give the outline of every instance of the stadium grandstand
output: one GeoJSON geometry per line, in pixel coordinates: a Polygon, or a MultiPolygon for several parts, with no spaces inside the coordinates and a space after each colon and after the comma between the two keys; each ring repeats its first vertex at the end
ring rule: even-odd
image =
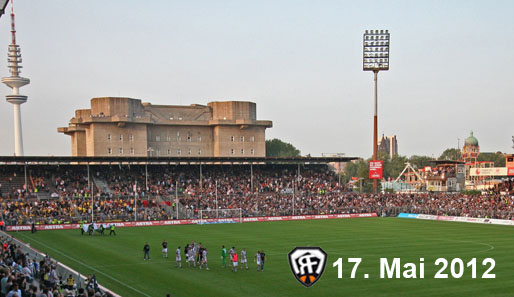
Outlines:
{"type": "Polygon", "coordinates": [[[241,209],[242,217],[356,213],[376,213],[383,216],[394,216],[402,212],[422,213],[427,214],[510,219],[514,218],[513,182],[507,180],[485,194],[473,195],[438,193],[396,193],[364,194],[356,193],[342,183],[340,177],[330,169],[328,162],[345,162],[353,159],[344,157],[328,158],[253,158],[238,160],[226,158],[123,158],[49,157],[1,157],[0,162],[0,190],[2,218],[6,225],[49,224],[100,222],[148,221],[180,219],[198,219],[201,212],[219,209],[241,209]]]}

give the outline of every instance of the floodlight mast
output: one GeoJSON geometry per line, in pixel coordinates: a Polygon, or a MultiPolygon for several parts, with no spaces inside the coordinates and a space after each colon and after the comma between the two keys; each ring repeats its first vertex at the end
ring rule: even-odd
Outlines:
{"type": "MultiPolygon", "coordinates": [[[[390,35],[388,30],[366,30],[363,36],[363,71],[373,71],[374,75],[374,121],[373,128],[374,126],[373,139],[373,161],[377,161],[378,139],[377,131],[378,121],[378,105],[377,101],[378,93],[378,72],[381,70],[385,71],[389,69],[389,55],[390,35]]],[[[377,179],[373,179],[373,192],[377,194],[377,179]]]]}

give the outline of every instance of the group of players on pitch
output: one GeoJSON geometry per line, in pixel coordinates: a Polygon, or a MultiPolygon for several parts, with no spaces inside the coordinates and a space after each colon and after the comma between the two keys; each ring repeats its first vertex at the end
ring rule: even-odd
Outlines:
{"type": "MultiPolygon", "coordinates": [[[[200,270],[203,266],[207,270],[209,270],[207,258],[208,249],[202,246],[203,245],[192,240],[192,244],[187,244],[184,248],[184,255],[189,267],[199,267],[200,270]]],[[[247,253],[245,248],[242,249],[239,256],[234,246],[228,252],[230,259],[232,271],[237,272],[240,259],[241,265],[241,269],[246,268],[248,271],[248,266],[247,253]]],[[[261,250],[256,253],[254,260],[257,266],[257,271],[263,271],[266,258],[265,252],[261,250]]],[[[182,267],[182,259],[181,248],[179,245],[176,250],[176,267],[182,267]]],[[[221,250],[221,264],[224,269],[226,266],[227,250],[223,244],[221,250]]],[[[165,239],[162,243],[162,252],[164,258],[168,258],[168,244],[165,239]]],[[[149,260],[149,246],[147,242],[144,248],[144,261],[148,257],[149,260]]]]}

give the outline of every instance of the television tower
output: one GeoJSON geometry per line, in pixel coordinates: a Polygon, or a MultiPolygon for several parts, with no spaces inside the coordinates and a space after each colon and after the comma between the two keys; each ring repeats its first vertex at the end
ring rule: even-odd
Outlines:
{"type": "Polygon", "coordinates": [[[24,95],[19,95],[19,88],[20,88],[30,83],[30,79],[26,78],[20,77],[20,69],[23,67],[19,64],[22,62],[20,46],[16,44],[15,15],[14,16],[13,0],[11,0],[11,29],[12,41],[8,48],[8,66],[11,76],[2,78],[2,82],[12,89],[12,95],[6,95],[6,101],[13,104],[14,108],[14,130],[15,152],[15,156],[24,156],[22,133],[21,116],[20,105],[26,102],[28,97],[24,95]]]}

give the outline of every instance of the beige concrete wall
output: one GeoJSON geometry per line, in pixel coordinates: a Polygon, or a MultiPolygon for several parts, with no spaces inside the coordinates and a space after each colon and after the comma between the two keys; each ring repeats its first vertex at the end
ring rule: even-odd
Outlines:
{"type": "Polygon", "coordinates": [[[230,101],[226,102],[211,102],[207,105],[212,108],[213,120],[239,120],[243,119],[250,120],[256,120],[256,104],[252,102],[236,101],[230,101]]]}
{"type": "Polygon", "coordinates": [[[86,133],[84,132],[76,132],[71,135],[72,149],[72,156],[85,156],[87,155],[86,142],[86,133]]]}
{"type": "Polygon", "coordinates": [[[106,116],[112,116],[116,115],[121,116],[128,116],[141,115],[143,108],[141,104],[141,100],[137,99],[126,98],[112,97],[103,97],[99,98],[95,98],[91,99],[91,115],[98,115],[102,113],[106,116]]]}
{"type": "Polygon", "coordinates": [[[167,124],[173,122],[179,123],[182,121],[207,121],[211,119],[211,108],[204,106],[200,105],[184,106],[169,106],[157,105],[145,104],[144,109],[146,111],[152,115],[152,119],[156,121],[156,123],[163,124],[167,124]]]}
{"type": "Polygon", "coordinates": [[[86,137],[86,141],[85,139],[86,147],[86,152],[87,156],[95,156],[94,145],[94,135],[93,137],[94,131],[91,125],[90,125],[85,129],[86,137]]]}
{"type": "Polygon", "coordinates": [[[75,118],[89,118],[91,114],[91,109],[80,109],[75,111],[75,118]]]}
{"type": "Polygon", "coordinates": [[[233,126],[216,126],[214,129],[214,156],[227,157],[265,157],[265,134],[264,127],[256,126],[243,129],[235,125],[233,126]]]}
{"type": "Polygon", "coordinates": [[[211,127],[207,126],[180,126],[158,125],[148,126],[148,146],[153,149],[152,156],[159,156],[212,156],[213,152],[213,132],[211,127]]]}
{"type": "Polygon", "coordinates": [[[147,156],[147,136],[146,125],[142,124],[127,124],[121,127],[114,123],[94,123],[90,125],[90,135],[88,143],[88,155],[90,150],[93,156],[147,156]],[[130,153],[132,148],[135,153],[130,153]],[[111,153],[109,154],[109,148],[111,149],[111,153]],[[108,139],[108,135],[110,135],[110,140],[108,139]],[[119,151],[121,147],[122,152],[119,151]]]}

